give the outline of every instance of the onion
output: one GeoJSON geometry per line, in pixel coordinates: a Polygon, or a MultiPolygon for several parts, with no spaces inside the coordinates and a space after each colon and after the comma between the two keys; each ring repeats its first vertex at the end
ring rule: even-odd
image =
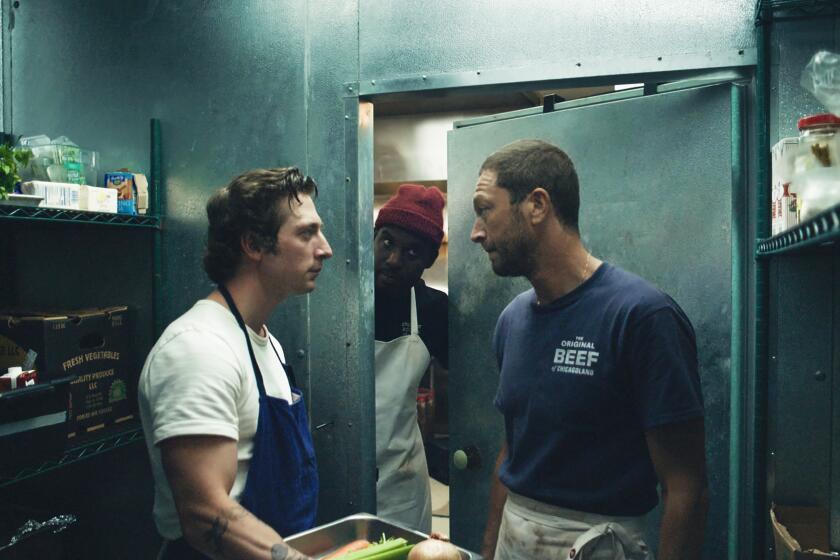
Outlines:
{"type": "Polygon", "coordinates": [[[415,545],[411,550],[408,556],[408,560],[461,560],[459,549],[450,543],[435,539],[428,539],[415,545]]]}

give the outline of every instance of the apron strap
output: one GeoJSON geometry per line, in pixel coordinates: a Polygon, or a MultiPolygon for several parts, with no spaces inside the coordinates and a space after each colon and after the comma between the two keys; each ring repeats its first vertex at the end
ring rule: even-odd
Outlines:
{"type": "Polygon", "coordinates": [[[419,333],[418,320],[416,306],[416,301],[415,290],[413,286],[411,289],[411,294],[410,298],[411,302],[411,335],[418,335],[419,333]]]}
{"type": "Polygon", "coordinates": [[[226,301],[231,312],[234,316],[241,329],[244,334],[256,380],[260,396],[262,397],[266,395],[266,392],[261,372],[255,357],[247,328],[241,315],[233,300],[231,295],[224,285],[218,284],[219,291],[226,301]]]}
{"type": "MultiPolygon", "coordinates": [[[[236,319],[245,336],[253,369],[254,370],[260,395],[265,397],[266,393],[262,376],[261,371],[255,357],[249,335],[245,324],[238,309],[235,304],[231,295],[224,285],[219,285],[218,288],[228,305],[230,310],[236,319]]],[[[291,387],[298,387],[293,369],[291,365],[287,365],[281,358],[276,348],[271,340],[271,336],[267,336],[268,341],[277,357],[289,380],[291,387]]]]}

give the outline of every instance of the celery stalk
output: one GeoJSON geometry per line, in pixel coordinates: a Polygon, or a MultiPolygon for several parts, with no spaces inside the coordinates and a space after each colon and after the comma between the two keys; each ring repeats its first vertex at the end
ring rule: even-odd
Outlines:
{"type": "Polygon", "coordinates": [[[408,554],[413,547],[413,545],[407,544],[395,549],[389,550],[365,557],[365,560],[404,560],[407,558],[408,554]]]}
{"type": "MultiPolygon", "coordinates": [[[[378,560],[380,559],[376,555],[405,547],[409,543],[401,537],[396,539],[392,539],[380,544],[374,544],[362,550],[354,552],[341,556],[338,560],[368,560],[375,557],[378,560]]],[[[383,557],[387,560],[392,557],[383,557]]]]}

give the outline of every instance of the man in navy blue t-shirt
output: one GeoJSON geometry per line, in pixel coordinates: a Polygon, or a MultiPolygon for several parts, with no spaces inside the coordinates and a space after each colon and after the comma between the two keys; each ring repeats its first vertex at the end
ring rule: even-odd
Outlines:
{"type": "Polygon", "coordinates": [[[496,465],[482,554],[487,558],[652,558],[644,536],[644,515],[658,504],[657,484],[661,485],[664,505],[658,547],[658,560],[700,559],[707,502],[703,412],[694,331],[689,320],[674,300],[644,279],[593,257],[582,245],[578,228],[579,186],[573,163],[561,149],[540,140],[521,140],[496,151],[483,163],[473,198],[476,219],[470,237],[486,251],[496,275],[526,277],[534,288],[515,298],[500,315],[492,343],[501,373],[495,404],[505,417],[506,437],[496,465]]]}

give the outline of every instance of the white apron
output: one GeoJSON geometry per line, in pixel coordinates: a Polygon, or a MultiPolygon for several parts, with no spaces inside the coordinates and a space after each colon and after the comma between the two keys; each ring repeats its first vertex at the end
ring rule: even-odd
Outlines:
{"type": "Polygon", "coordinates": [[[414,288],[411,292],[411,334],[387,342],[375,341],[376,446],[376,461],[378,470],[377,493],[377,511],[378,515],[427,534],[431,532],[431,498],[429,478],[422,438],[418,424],[416,399],[418,386],[430,362],[430,354],[419,335],[414,288]]]}
{"type": "Polygon", "coordinates": [[[510,492],[504,507],[496,551],[495,560],[527,560],[556,559],[595,560],[654,560],[653,556],[643,539],[645,524],[644,517],[612,517],[566,509],[536,501],[510,492]]]}

